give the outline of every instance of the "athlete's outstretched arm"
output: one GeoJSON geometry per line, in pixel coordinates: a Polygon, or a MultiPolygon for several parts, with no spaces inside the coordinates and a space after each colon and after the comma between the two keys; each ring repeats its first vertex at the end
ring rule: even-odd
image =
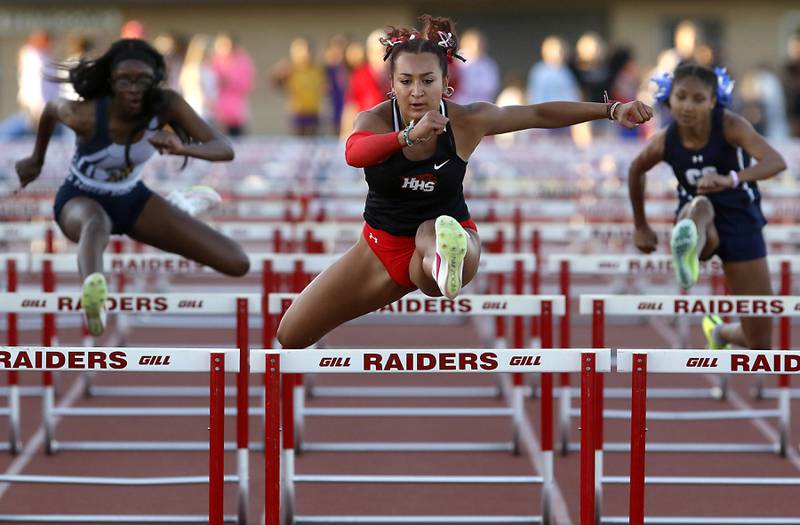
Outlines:
{"type": "MultiPolygon", "coordinates": [[[[608,118],[608,103],[564,102],[549,102],[533,105],[500,107],[489,103],[476,103],[469,107],[485,130],[485,136],[535,128],[559,128],[589,121],[608,118]]],[[[620,103],[614,110],[613,119],[625,127],[631,128],[649,120],[653,115],[653,109],[638,100],[627,103],[620,103]]]]}
{"type": "Polygon", "coordinates": [[[661,131],[654,136],[647,145],[632,162],[629,168],[628,177],[629,196],[633,211],[635,232],[634,237],[634,242],[638,249],[646,253],[650,253],[656,249],[657,239],[655,232],[651,229],[647,221],[645,210],[645,199],[646,177],[647,172],[663,160],[665,137],[665,132],[661,131]]]}
{"type": "Polygon", "coordinates": [[[159,152],[202,159],[212,161],[228,161],[234,159],[234,150],[229,140],[217,130],[202,119],[180,95],[170,90],[166,90],[165,95],[168,99],[164,117],[164,121],[168,124],[175,124],[185,131],[195,143],[185,144],[174,133],[163,130],[149,139],[153,145],[159,152]]]}
{"type": "Polygon", "coordinates": [[[79,135],[83,135],[84,130],[80,129],[84,120],[79,117],[79,103],[62,99],[57,99],[47,103],[39,120],[33,153],[28,157],[17,162],[15,166],[22,189],[39,176],[52,135],[57,124],[61,122],[74,130],[79,135]]]}

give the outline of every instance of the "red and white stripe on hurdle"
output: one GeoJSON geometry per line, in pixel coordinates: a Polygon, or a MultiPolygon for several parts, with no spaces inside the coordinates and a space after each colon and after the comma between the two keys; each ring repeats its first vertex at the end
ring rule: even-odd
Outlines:
{"type": "MultiPolygon", "coordinates": [[[[248,490],[249,474],[249,459],[247,454],[249,429],[249,376],[247,372],[249,341],[249,313],[261,313],[261,296],[257,294],[231,294],[185,293],[181,294],[110,294],[106,305],[109,312],[131,312],[155,315],[185,314],[196,315],[218,314],[236,316],[236,345],[241,351],[239,355],[241,372],[237,376],[237,434],[235,446],[240,475],[240,494],[246,494],[248,490]]],[[[204,450],[204,445],[200,443],[130,442],[60,442],[56,440],[54,418],[60,416],[105,415],[125,415],[126,409],[93,409],[55,408],[55,396],[52,380],[52,371],[43,372],[44,399],[43,420],[47,453],[63,450],[204,450]]],[[[53,316],[57,314],[80,314],[80,294],[38,293],[8,293],[0,295],[0,312],[43,314],[53,316]]],[[[45,323],[42,338],[42,347],[53,347],[55,323],[45,323]]],[[[158,415],[158,409],[150,408],[128,407],[127,415],[158,415]]],[[[161,409],[171,415],[200,415],[195,411],[185,408],[161,409]]],[[[247,512],[245,505],[240,507],[240,513],[247,512]]]]}
{"type": "MultiPolygon", "coordinates": [[[[630,483],[630,517],[608,518],[610,523],[629,523],[633,525],[643,525],[646,520],[661,523],[707,523],[720,523],[719,519],[700,516],[645,517],[644,506],[645,484],[667,485],[800,486],[800,478],[730,477],[691,477],[645,476],[646,429],[648,414],[646,409],[648,373],[687,373],[692,374],[713,372],[720,374],[800,374],[800,351],[767,351],[735,350],[713,351],[705,349],[687,350],[620,349],[617,353],[617,372],[632,373],[632,385],[630,478],[618,477],[608,478],[603,481],[621,484],[630,483]]],[[[780,518],[732,517],[725,520],[730,523],[800,524],[800,518],[780,518]]]]}
{"type": "MultiPolygon", "coordinates": [[[[209,505],[208,520],[211,524],[220,525],[225,521],[236,521],[238,517],[224,517],[223,512],[223,486],[225,482],[246,483],[247,473],[240,468],[237,476],[224,476],[224,402],[225,372],[239,372],[241,355],[247,355],[237,350],[200,348],[108,348],[4,346],[0,348],[0,369],[19,371],[67,371],[90,370],[103,373],[118,372],[209,372],[209,378],[209,474],[205,476],[158,477],[142,478],[29,475],[0,475],[0,482],[64,484],[75,485],[96,484],[139,486],[209,484],[209,505]]],[[[75,517],[68,515],[0,515],[0,521],[31,521],[64,523],[75,517]]],[[[203,516],[167,515],[137,516],[131,521],[186,522],[203,522],[203,516]]],[[[89,516],[84,517],[86,521],[120,521],[120,516],[89,516]]],[[[242,517],[246,517],[246,509],[239,508],[239,523],[243,525],[242,517]]],[[[243,501],[247,501],[247,491],[243,501]]]]}
{"type": "MultiPolygon", "coordinates": [[[[381,450],[386,451],[409,450],[494,450],[518,451],[518,431],[522,419],[524,391],[522,373],[514,373],[512,377],[514,388],[510,408],[459,409],[450,408],[426,409],[404,407],[388,409],[340,408],[320,408],[309,410],[304,407],[305,393],[301,374],[295,376],[296,404],[294,408],[296,432],[295,445],[298,450],[333,451],[350,451],[381,450]],[[512,439],[510,443],[460,443],[456,444],[424,443],[405,444],[391,443],[366,445],[362,443],[305,443],[302,438],[305,416],[383,416],[414,415],[435,417],[456,414],[460,415],[489,416],[508,415],[512,417],[512,439]]],[[[552,347],[552,315],[564,315],[564,299],[560,296],[500,295],[462,295],[453,300],[441,297],[434,298],[418,294],[410,294],[369,315],[389,315],[434,316],[438,315],[481,316],[537,316],[541,324],[542,347],[552,347]]],[[[281,317],[299,294],[279,294],[273,293],[268,295],[267,311],[270,316],[269,325],[272,330],[269,340],[274,341],[276,329],[281,317]]],[[[552,397],[552,378],[545,373],[542,377],[542,396],[552,397]]],[[[521,338],[515,338],[516,347],[521,349],[524,345],[521,338]]]]}
{"type": "MultiPolygon", "coordinates": [[[[296,475],[294,470],[293,401],[293,375],[309,373],[458,373],[537,372],[542,373],[581,372],[582,404],[586,409],[582,412],[581,495],[581,524],[594,523],[594,459],[593,444],[596,425],[595,412],[590,409],[597,394],[596,372],[610,372],[610,351],[606,349],[545,349],[535,350],[487,349],[415,349],[411,350],[393,349],[326,349],[318,350],[254,351],[251,355],[251,372],[265,372],[265,382],[267,411],[265,525],[279,525],[282,515],[288,524],[309,522],[309,517],[294,515],[294,487],[296,483],[449,483],[453,484],[492,483],[538,483],[543,485],[543,515],[538,517],[526,516],[451,516],[452,522],[513,523],[537,521],[549,523],[550,493],[553,484],[552,455],[552,398],[542,398],[542,440],[546,466],[542,477],[486,476],[410,476],[296,475]]],[[[330,520],[337,523],[388,522],[384,516],[313,516],[315,522],[330,520]]],[[[431,517],[418,516],[390,517],[394,520],[404,519],[408,522],[429,522],[431,517]]]]}
{"type": "MultiPolygon", "coordinates": [[[[800,296],[699,296],[677,295],[580,295],[579,313],[592,316],[592,346],[598,348],[605,347],[605,319],[607,315],[620,315],[647,316],[658,315],[681,316],[703,316],[708,314],[746,316],[778,316],[795,317],[800,316],[800,296]]],[[[735,419],[759,417],[777,418],[780,426],[779,442],[765,445],[756,443],[695,443],[683,444],[665,443],[651,444],[651,450],[684,452],[689,451],[712,452],[767,452],[785,455],[788,444],[790,404],[789,375],[781,375],[779,379],[780,395],[777,410],[721,411],[710,411],[694,414],[698,419],[735,419]]],[[[602,419],[601,418],[595,443],[599,474],[597,478],[598,503],[602,493],[602,459],[604,451],[627,451],[630,447],[624,443],[604,443],[602,419]]],[[[616,412],[603,410],[603,377],[599,376],[599,383],[597,411],[605,417],[625,418],[630,416],[616,412]]],[[[662,419],[689,419],[692,415],[685,412],[673,413],[666,412],[650,415],[662,419]]],[[[787,323],[781,325],[781,342],[783,350],[789,350],[790,336],[787,323]]],[[[598,508],[597,516],[602,515],[598,508]]]]}

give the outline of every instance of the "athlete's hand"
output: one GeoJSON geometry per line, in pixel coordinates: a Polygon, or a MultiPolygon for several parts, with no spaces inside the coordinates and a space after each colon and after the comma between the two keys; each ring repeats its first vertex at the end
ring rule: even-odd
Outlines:
{"type": "Polygon", "coordinates": [[[715,193],[727,190],[733,188],[733,180],[731,176],[724,175],[713,173],[715,174],[707,174],[702,176],[697,183],[697,194],[706,194],[715,193]]]}
{"type": "Polygon", "coordinates": [[[409,134],[410,140],[420,140],[425,141],[442,134],[445,130],[449,119],[437,111],[430,110],[422,117],[409,134]]]}
{"type": "Polygon", "coordinates": [[[634,101],[621,104],[615,109],[613,119],[626,128],[633,128],[642,123],[649,121],[653,116],[653,108],[639,101],[634,101]]]}
{"type": "Polygon", "coordinates": [[[644,253],[651,253],[656,250],[658,242],[656,234],[648,224],[645,224],[644,226],[636,228],[634,234],[634,243],[637,248],[644,253]]]}
{"type": "Polygon", "coordinates": [[[175,133],[167,130],[161,130],[153,136],[148,139],[148,140],[160,154],[184,155],[184,144],[175,133]]]}
{"type": "Polygon", "coordinates": [[[20,183],[20,189],[24,188],[36,179],[40,175],[42,167],[42,163],[32,157],[27,157],[16,162],[15,167],[20,183]]]}

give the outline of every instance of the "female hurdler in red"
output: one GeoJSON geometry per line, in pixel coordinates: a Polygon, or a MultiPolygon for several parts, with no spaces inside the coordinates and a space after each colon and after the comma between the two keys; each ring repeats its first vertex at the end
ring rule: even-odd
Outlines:
{"type": "Polygon", "coordinates": [[[283,317],[277,336],[284,348],[302,348],[312,344],[338,325],[380,308],[417,289],[430,296],[457,297],[463,284],[469,283],[477,272],[480,254],[480,240],[464,199],[462,183],[468,159],[484,136],[534,128],[556,128],[608,117],[630,128],[653,117],[651,108],[642,103],[596,103],[554,102],[524,106],[499,107],[483,102],[462,106],[442,99],[454,91],[448,85],[448,61],[457,56],[458,41],[450,20],[423,16],[424,31],[393,27],[384,40],[392,88],[391,99],[359,114],[346,147],[346,161],[352,166],[364,168],[369,187],[364,216],[366,223],[359,242],[314,280],[295,301],[283,317]]]}

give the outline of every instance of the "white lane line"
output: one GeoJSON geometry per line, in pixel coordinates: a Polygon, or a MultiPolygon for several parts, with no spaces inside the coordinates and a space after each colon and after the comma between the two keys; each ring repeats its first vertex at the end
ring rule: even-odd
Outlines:
{"type": "MultiPolygon", "coordinates": [[[[7,468],[5,474],[8,475],[16,475],[21,473],[22,471],[35,456],[37,451],[43,446],[45,439],[44,425],[42,424],[31,438],[30,438],[20,454],[7,468]]],[[[63,408],[71,406],[83,393],[81,377],[77,375],[66,395],[61,400],[57,407],[63,408]]],[[[0,483],[0,500],[11,486],[10,482],[0,483]]],[[[54,418],[54,429],[61,418],[58,416],[54,418]]]]}
{"type": "MultiPolygon", "coordinates": [[[[524,446],[527,450],[532,465],[535,471],[540,474],[544,472],[543,466],[540,459],[542,454],[542,450],[526,411],[523,411],[522,420],[520,428],[520,438],[524,446]]],[[[558,485],[557,479],[554,479],[552,494],[552,512],[554,521],[554,525],[573,525],[569,513],[567,506],[562,493],[558,485]]],[[[502,374],[502,386],[506,393],[506,399],[511,399],[510,393],[513,389],[510,379],[508,374],[502,374]]]]}

